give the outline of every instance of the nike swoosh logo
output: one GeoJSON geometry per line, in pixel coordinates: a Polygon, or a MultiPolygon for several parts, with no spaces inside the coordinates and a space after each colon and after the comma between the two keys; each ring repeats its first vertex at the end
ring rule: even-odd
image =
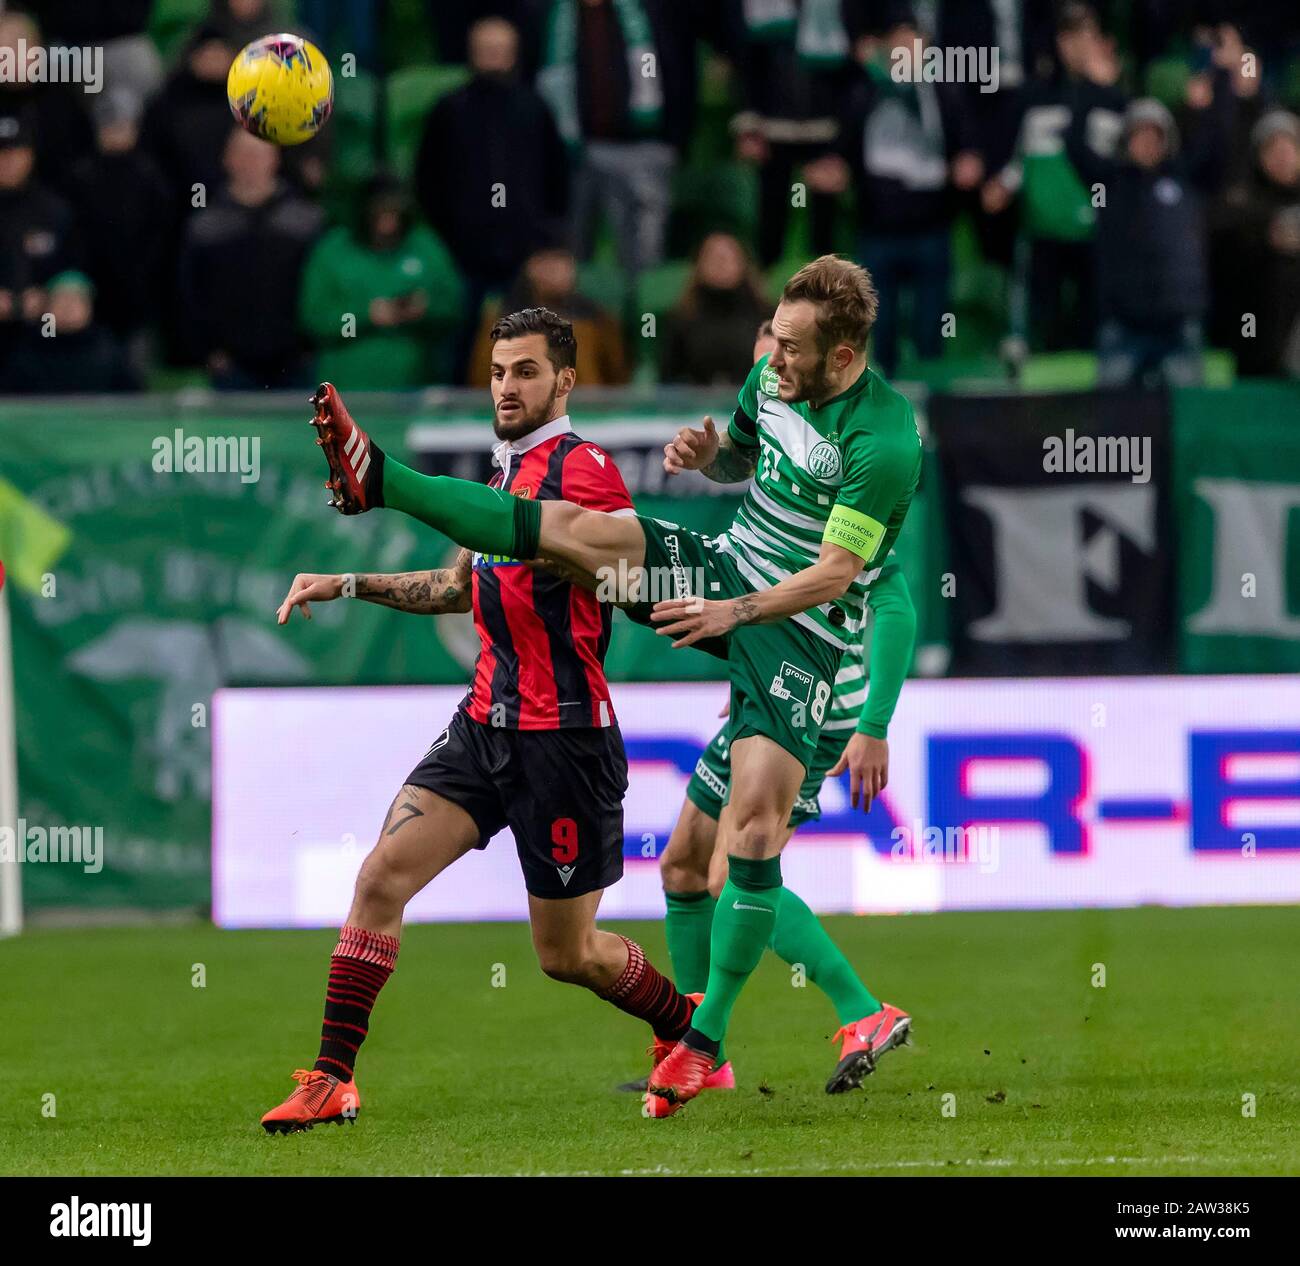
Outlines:
{"type": "Polygon", "coordinates": [[[733,901],[733,909],[740,910],[748,910],[766,913],[775,913],[767,907],[761,907],[753,905],[743,904],[737,901],[733,901]]]}

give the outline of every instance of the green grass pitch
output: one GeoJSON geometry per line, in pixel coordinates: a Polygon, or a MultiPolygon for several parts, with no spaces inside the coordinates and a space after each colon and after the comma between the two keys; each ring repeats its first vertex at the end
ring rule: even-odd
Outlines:
{"type": "MultiPolygon", "coordinates": [[[[1300,911],[1281,908],[1144,910],[953,914],[828,919],[829,927],[880,996],[913,1012],[915,1045],[887,1056],[861,1092],[831,1098],[821,1089],[833,1063],[830,1004],[770,954],[738,1003],[729,1044],[740,1088],[704,1096],[668,1121],[643,1120],[638,1097],[614,1092],[615,1083],[645,1073],[643,1028],[582,990],[542,978],[523,924],[416,926],[405,931],[398,970],[383,992],[359,1066],[360,1121],[287,1137],[264,1136],[258,1118],[292,1089],[289,1072],[314,1060],[332,932],[221,932],[209,927],[36,931],[0,945],[5,1105],[0,1124],[0,1174],[310,1174],[1294,1174],[1300,1171],[1300,1091],[1294,1075],[1300,1042],[1300,911]],[[1105,988],[1093,987],[1094,964],[1105,965],[1105,988]],[[204,988],[192,986],[196,963],[207,975],[204,988]]],[[[660,923],[609,924],[641,940],[658,965],[668,963],[660,923]]]]}

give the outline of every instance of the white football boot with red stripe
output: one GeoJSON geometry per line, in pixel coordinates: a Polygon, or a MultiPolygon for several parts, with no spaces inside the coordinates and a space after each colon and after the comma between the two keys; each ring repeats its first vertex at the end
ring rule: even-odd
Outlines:
{"type": "Polygon", "coordinates": [[[838,1030],[831,1040],[841,1042],[840,1060],[826,1087],[827,1094],[836,1094],[860,1087],[864,1079],[874,1071],[878,1060],[885,1053],[910,1041],[911,1016],[890,1004],[883,1004],[880,1010],[838,1030]]]}
{"type": "Polygon", "coordinates": [[[321,447],[329,466],[330,478],[326,483],[333,495],[329,504],[345,515],[355,515],[383,505],[382,490],[384,454],[354,421],[334,386],[326,382],[321,383],[310,400],[316,406],[312,424],[318,432],[317,444],[321,447]]]}

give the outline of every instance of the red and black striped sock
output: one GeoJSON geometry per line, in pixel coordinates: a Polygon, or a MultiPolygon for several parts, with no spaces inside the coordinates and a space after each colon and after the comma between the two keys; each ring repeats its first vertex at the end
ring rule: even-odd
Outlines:
{"type": "Polygon", "coordinates": [[[646,1021],[658,1038],[669,1041],[679,1040],[688,1027],[696,1003],[682,993],[649,962],[640,945],[621,936],[628,948],[628,963],[622,974],[610,989],[599,995],[619,1009],[646,1021]]]}
{"type": "Polygon", "coordinates": [[[353,926],[344,926],[333,953],[327,986],[320,1052],[313,1067],[349,1082],[352,1078],[356,1055],[367,1034],[370,1015],[379,991],[394,969],[399,943],[399,938],[353,926]]]}

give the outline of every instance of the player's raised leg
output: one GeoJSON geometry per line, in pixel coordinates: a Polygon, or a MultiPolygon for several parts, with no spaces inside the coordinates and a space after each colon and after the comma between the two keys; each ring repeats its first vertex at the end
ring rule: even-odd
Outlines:
{"type": "Polygon", "coordinates": [[[479,829],[465,810],[424,788],[405,784],[391,805],[376,844],[358,872],[352,905],[330,961],[319,1054],[312,1069],[298,1069],[293,1075],[300,1085],[283,1103],[264,1115],[261,1123],[269,1133],[285,1133],[312,1128],[316,1123],[354,1120],[361,1104],[354,1078],[354,1067],[379,992],[396,965],[403,911],[413,896],[479,841],[479,829]]]}
{"type": "Polygon", "coordinates": [[[573,564],[593,575],[606,568],[640,568],[645,558],[645,538],[636,516],[616,516],[584,509],[565,501],[538,501],[475,482],[447,476],[425,476],[388,457],[354,421],[333,384],[322,383],[312,399],[317,409],[313,421],[330,470],[331,504],[348,516],[381,507],[399,510],[444,533],[459,544],[474,551],[525,560],[540,558],[573,564]]]}

